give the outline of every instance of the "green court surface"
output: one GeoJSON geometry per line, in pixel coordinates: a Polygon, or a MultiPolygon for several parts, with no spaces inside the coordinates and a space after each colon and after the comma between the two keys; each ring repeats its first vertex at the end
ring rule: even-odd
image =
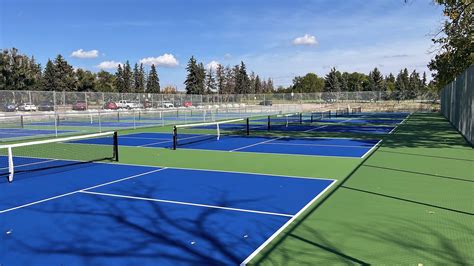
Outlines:
{"type": "MultiPolygon", "coordinates": [[[[366,160],[346,158],[309,157],[244,153],[228,153],[211,151],[183,150],[174,151],[163,149],[132,147],[120,147],[120,163],[247,172],[310,177],[321,177],[337,179],[336,186],[312,206],[250,262],[254,265],[315,265],[352,264],[407,264],[411,265],[454,264],[468,264],[474,261],[472,253],[474,246],[474,207],[472,195],[474,188],[474,151],[443,117],[438,114],[419,113],[411,115],[392,135],[385,135],[381,146],[372,153],[366,160]]],[[[337,133],[318,133],[317,136],[369,138],[371,136],[337,133]]],[[[314,133],[295,132],[292,136],[315,136],[314,133]]],[[[162,127],[159,131],[169,131],[170,127],[162,127]]],[[[156,127],[140,131],[156,131],[156,127]]]]}

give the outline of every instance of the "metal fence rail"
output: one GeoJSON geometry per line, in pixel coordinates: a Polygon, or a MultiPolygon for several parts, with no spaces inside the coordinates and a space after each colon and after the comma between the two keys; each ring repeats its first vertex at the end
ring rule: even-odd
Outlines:
{"type": "Polygon", "coordinates": [[[474,111],[473,109],[474,105],[474,65],[472,65],[467,69],[452,82],[443,88],[441,92],[441,112],[451,123],[455,128],[459,130],[471,145],[474,145],[474,123],[473,119],[474,111]]]}

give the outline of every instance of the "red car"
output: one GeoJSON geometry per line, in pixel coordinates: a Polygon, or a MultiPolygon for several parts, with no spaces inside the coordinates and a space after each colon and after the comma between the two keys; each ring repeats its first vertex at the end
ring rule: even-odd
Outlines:
{"type": "Polygon", "coordinates": [[[115,102],[108,102],[104,105],[104,109],[115,110],[119,109],[118,108],[118,107],[115,102]]]}
{"type": "Polygon", "coordinates": [[[191,101],[185,101],[183,104],[184,107],[189,107],[193,106],[191,101]]]}
{"type": "Polygon", "coordinates": [[[80,111],[87,110],[87,105],[85,101],[78,101],[73,105],[72,110],[76,110],[80,111]]]}

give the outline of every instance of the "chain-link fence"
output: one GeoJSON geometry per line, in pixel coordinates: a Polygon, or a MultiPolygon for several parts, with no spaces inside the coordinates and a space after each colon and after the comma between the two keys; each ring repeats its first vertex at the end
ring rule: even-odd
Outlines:
{"type": "Polygon", "coordinates": [[[474,65],[472,65],[460,75],[452,82],[443,88],[441,92],[441,112],[451,123],[455,127],[460,131],[471,145],[474,145],[474,123],[473,118],[474,113],[473,109],[474,103],[474,65]]]}
{"type": "Polygon", "coordinates": [[[178,107],[221,106],[227,107],[230,104],[265,105],[276,104],[333,103],[360,103],[388,101],[394,101],[398,102],[403,101],[420,102],[433,101],[440,99],[437,94],[429,92],[416,94],[395,92],[376,91],[346,92],[302,93],[260,94],[249,94],[241,95],[237,94],[221,95],[217,94],[201,95],[175,94],[120,93],[82,92],[27,91],[0,91],[0,105],[4,112],[7,104],[18,108],[23,104],[32,104],[39,108],[46,105],[54,106],[54,110],[61,111],[72,110],[78,103],[84,104],[86,109],[91,109],[95,110],[111,108],[107,103],[125,103],[135,108],[146,109],[156,109],[168,107],[180,108],[178,107]]]}
{"type": "Polygon", "coordinates": [[[170,125],[204,122],[278,114],[296,112],[302,112],[301,105],[257,106],[248,106],[244,104],[235,106],[215,108],[192,108],[160,110],[147,109],[115,110],[96,110],[90,109],[83,111],[69,111],[59,112],[55,111],[33,112],[3,113],[0,117],[0,142],[35,138],[64,136],[127,129],[132,129],[170,125]]]}

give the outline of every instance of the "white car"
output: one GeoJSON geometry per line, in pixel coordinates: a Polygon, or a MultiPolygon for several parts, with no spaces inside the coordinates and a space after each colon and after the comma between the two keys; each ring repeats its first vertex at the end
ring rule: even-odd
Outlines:
{"type": "Polygon", "coordinates": [[[37,109],[36,105],[32,104],[25,103],[18,106],[18,110],[21,111],[37,111],[37,109]]]}
{"type": "Polygon", "coordinates": [[[116,104],[119,109],[134,109],[143,108],[143,104],[138,103],[125,100],[121,100],[116,103],[116,104]]]}
{"type": "Polygon", "coordinates": [[[161,103],[161,107],[166,108],[174,108],[174,107],[173,103],[172,103],[168,101],[165,101],[161,103]]]}

